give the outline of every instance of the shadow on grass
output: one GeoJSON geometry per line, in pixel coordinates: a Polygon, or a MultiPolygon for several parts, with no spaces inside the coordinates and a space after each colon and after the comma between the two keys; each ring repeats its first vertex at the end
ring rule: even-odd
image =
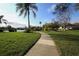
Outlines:
{"type": "Polygon", "coordinates": [[[62,38],[58,40],[60,40],[64,39],[65,41],[65,39],[69,41],[79,41],[79,35],[69,34],[64,34],[66,33],[60,34],[50,34],[49,32],[49,36],[50,35],[53,37],[62,38]]]}
{"type": "Polygon", "coordinates": [[[53,39],[54,37],[54,41],[55,41],[58,48],[61,54],[61,55],[66,56],[78,56],[79,54],[79,34],[75,34],[67,33],[55,32],[51,32],[53,33],[49,33],[49,36],[50,34],[53,39]]]}

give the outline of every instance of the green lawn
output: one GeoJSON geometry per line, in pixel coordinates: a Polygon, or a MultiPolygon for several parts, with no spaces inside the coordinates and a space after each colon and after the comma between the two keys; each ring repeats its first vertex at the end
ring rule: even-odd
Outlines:
{"type": "Polygon", "coordinates": [[[0,33],[0,55],[4,56],[5,54],[6,56],[13,55],[11,56],[18,55],[24,55],[29,49],[30,48],[32,47],[35,42],[39,39],[40,35],[41,34],[33,33],[25,33],[13,32],[9,32],[7,33],[4,32],[0,33]]]}
{"type": "Polygon", "coordinates": [[[58,32],[53,31],[51,32],[47,32],[50,36],[51,34],[51,36],[54,40],[60,53],[62,54],[60,55],[67,56],[79,56],[79,30],[74,30],[70,31],[58,32]]]}

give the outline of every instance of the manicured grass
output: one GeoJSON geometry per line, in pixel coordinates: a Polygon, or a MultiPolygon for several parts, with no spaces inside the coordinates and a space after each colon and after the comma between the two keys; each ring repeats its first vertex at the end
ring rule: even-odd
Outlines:
{"type": "Polygon", "coordinates": [[[54,40],[57,46],[57,47],[59,50],[61,54],[61,55],[66,56],[78,56],[79,54],[79,30],[74,30],[70,31],[58,32],[53,31],[51,32],[47,32],[50,36],[51,34],[51,36],[54,40]]]}
{"type": "Polygon", "coordinates": [[[6,56],[13,55],[11,56],[18,55],[24,55],[29,49],[30,48],[31,48],[34,43],[40,38],[40,34],[36,33],[26,33],[12,32],[7,32],[9,33],[2,32],[4,33],[0,33],[0,55],[4,56],[5,54],[6,56]]]}

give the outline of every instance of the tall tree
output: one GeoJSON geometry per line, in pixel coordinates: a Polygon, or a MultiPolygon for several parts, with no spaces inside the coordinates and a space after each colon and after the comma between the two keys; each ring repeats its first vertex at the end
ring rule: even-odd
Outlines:
{"type": "Polygon", "coordinates": [[[70,5],[72,4],[66,3],[59,3],[58,5],[57,3],[55,9],[54,14],[58,17],[56,17],[59,21],[60,25],[61,24],[64,28],[66,24],[69,23],[70,19],[70,5]]]}
{"type": "Polygon", "coordinates": [[[16,11],[20,11],[20,12],[19,16],[24,15],[25,18],[28,14],[28,27],[30,30],[30,11],[32,11],[35,18],[36,16],[36,12],[38,9],[35,3],[17,3],[16,6],[17,10],[16,8],[16,11]]]}

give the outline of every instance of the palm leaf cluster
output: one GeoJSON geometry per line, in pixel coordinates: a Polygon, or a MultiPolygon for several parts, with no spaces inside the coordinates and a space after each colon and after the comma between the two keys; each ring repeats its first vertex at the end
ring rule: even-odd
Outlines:
{"type": "Polygon", "coordinates": [[[31,17],[29,17],[31,10],[35,18],[36,16],[36,11],[38,11],[38,9],[35,3],[17,3],[16,6],[17,9],[15,10],[20,12],[19,15],[19,16],[24,15],[25,18],[28,14],[28,26],[30,29],[30,19],[29,18],[31,17]]]}
{"type": "Polygon", "coordinates": [[[64,26],[63,27],[67,24],[69,23],[70,19],[70,15],[71,13],[70,8],[71,4],[67,3],[60,3],[56,5],[54,13],[57,17],[56,17],[59,21],[60,25],[64,26]]]}

